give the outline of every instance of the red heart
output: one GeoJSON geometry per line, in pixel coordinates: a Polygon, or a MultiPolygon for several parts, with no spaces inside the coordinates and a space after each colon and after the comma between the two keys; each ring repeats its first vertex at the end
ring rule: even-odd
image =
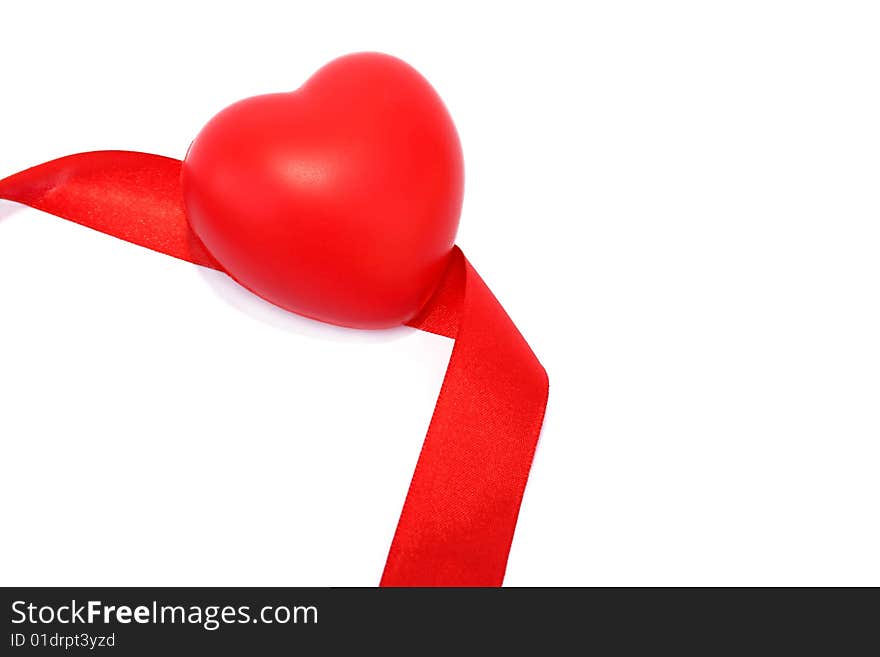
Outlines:
{"type": "Polygon", "coordinates": [[[423,306],[439,282],[454,243],[463,195],[463,160],[457,132],[439,96],[420,74],[396,57],[365,52],[340,58],[319,69],[298,91],[253,97],[233,104],[211,119],[192,144],[182,167],[183,192],[189,223],[204,245],[231,276],[254,293],[286,309],[327,322],[361,328],[383,328],[407,322],[423,306]]]}

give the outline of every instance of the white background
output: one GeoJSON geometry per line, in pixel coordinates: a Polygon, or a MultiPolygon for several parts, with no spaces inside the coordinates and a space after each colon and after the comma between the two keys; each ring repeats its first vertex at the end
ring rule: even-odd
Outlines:
{"type": "MultiPolygon", "coordinates": [[[[508,567],[507,585],[685,585],[880,584],[880,256],[880,10],[871,2],[350,3],[4,3],[0,44],[0,176],[72,152],[116,147],[180,157],[202,124],[225,104],[250,95],[294,88],[335,55],[366,49],[390,52],[415,65],[442,94],[459,128],[467,163],[467,196],[458,240],[541,358],[551,376],[550,404],[508,567]]],[[[376,584],[450,352],[451,341],[407,329],[374,334],[330,328],[274,310],[214,274],[0,201],[0,584],[376,584]]]]}

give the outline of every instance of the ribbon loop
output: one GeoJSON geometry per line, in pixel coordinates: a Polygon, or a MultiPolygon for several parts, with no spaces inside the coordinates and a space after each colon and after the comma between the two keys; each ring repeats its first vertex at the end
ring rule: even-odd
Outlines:
{"type": "MultiPolygon", "coordinates": [[[[439,288],[410,326],[456,339],[454,348],[388,556],[381,582],[383,586],[501,586],[521,501],[542,424],[549,387],[546,372],[505,311],[457,246],[439,288]]],[[[0,198],[21,203],[161,253],[223,271],[189,229],[180,190],[181,161],[155,155],[123,151],[100,151],[63,157],[0,180],[0,198]]]]}

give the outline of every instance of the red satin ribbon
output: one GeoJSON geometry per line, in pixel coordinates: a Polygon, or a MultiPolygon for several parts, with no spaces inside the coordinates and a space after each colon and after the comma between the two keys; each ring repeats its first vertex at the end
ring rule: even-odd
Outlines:
{"type": "MultiPolygon", "coordinates": [[[[547,374],[507,314],[457,246],[441,285],[421,313],[408,325],[455,339],[454,348],[388,556],[381,586],[501,586],[521,501],[544,416],[548,392],[547,374]]],[[[99,151],[60,158],[0,180],[0,198],[18,202],[151,249],[203,266],[223,271],[188,228],[179,183],[181,161],[135,152],[99,151]]]]}

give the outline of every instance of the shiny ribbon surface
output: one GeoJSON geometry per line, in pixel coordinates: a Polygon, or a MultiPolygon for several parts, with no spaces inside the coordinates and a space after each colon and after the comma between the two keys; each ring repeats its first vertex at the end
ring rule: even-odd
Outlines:
{"type": "MultiPolygon", "coordinates": [[[[454,348],[394,536],[381,581],[382,586],[501,586],[521,501],[544,416],[548,392],[547,374],[505,311],[457,246],[439,288],[409,326],[455,339],[454,348]]],[[[122,151],[97,151],[60,158],[0,180],[0,198],[24,204],[127,241],[195,264],[223,271],[191,231],[186,218],[180,186],[181,161],[156,155],[122,151]]]]}

